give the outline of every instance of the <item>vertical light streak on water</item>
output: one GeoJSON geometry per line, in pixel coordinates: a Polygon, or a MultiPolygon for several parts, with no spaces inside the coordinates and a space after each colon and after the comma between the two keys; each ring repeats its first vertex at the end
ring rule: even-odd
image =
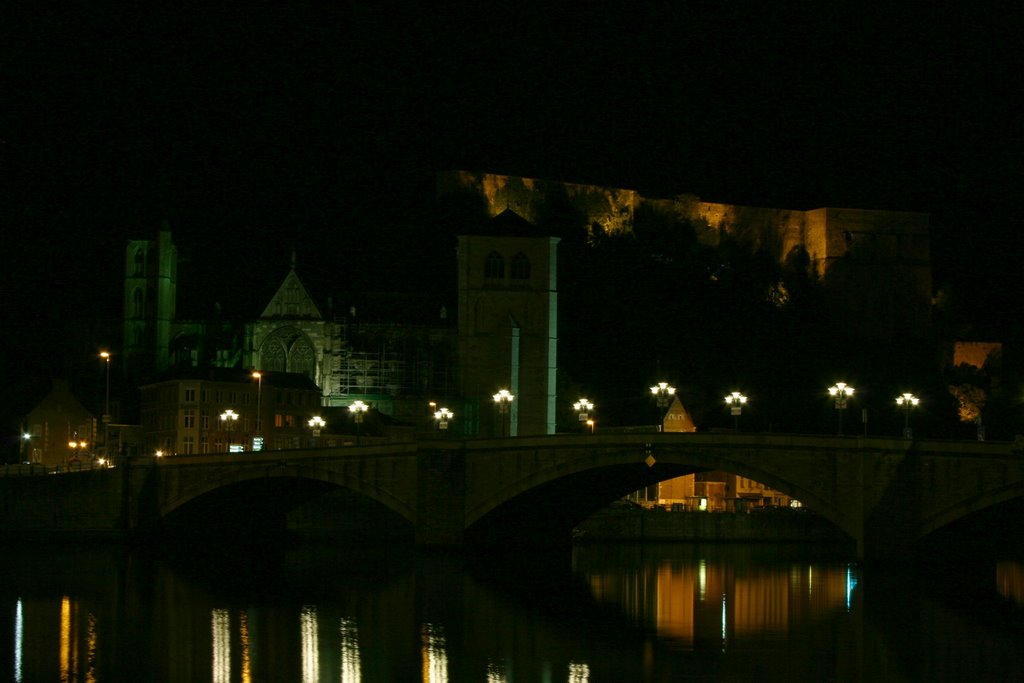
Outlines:
{"type": "Polygon", "coordinates": [[[443,627],[429,623],[425,623],[422,628],[421,635],[422,640],[423,676],[423,683],[447,683],[448,679],[447,670],[448,666],[446,648],[446,640],[443,627]]]}
{"type": "Polygon", "coordinates": [[[487,670],[487,683],[508,683],[504,665],[500,662],[489,660],[487,670]]]}
{"type": "Polygon", "coordinates": [[[707,569],[706,562],[702,557],[699,564],[699,591],[700,601],[704,602],[706,594],[706,573],[707,569]]]}
{"type": "Polygon", "coordinates": [[[852,594],[858,583],[851,565],[847,565],[846,582],[846,606],[848,613],[851,609],[852,594]]]}
{"type": "Polygon", "coordinates": [[[342,618],[340,624],[341,672],[340,683],[361,683],[361,662],[358,639],[358,630],[354,619],[342,618]]]}
{"type": "Polygon", "coordinates": [[[721,624],[722,653],[726,650],[727,631],[727,611],[726,594],[722,593],[721,624]]]}
{"type": "Polygon", "coordinates": [[[240,611],[239,616],[239,623],[240,643],[242,650],[241,673],[241,679],[242,683],[251,683],[251,667],[250,642],[247,615],[246,611],[240,611]]]}
{"type": "Polygon", "coordinates": [[[224,609],[213,609],[211,613],[212,661],[212,677],[213,683],[230,683],[231,672],[230,653],[230,613],[224,609]]]}
{"type": "Polygon", "coordinates": [[[813,573],[813,566],[808,566],[808,596],[810,597],[813,593],[813,582],[814,578],[813,573]]]}
{"type": "Polygon", "coordinates": [[[95,662],[97,650],[98,640],[96,617],[93,613],[89,613],[87,620],[87,662],[86,683],[96,683],[95,666],[95,662]]]}
{"type": "Polygon", "coordinates": [[[24,642],[24,625],[23,604],[19,597],[16,603],[14,637],[15,635],[14,650],[14,679],[15,683],[22,683],[23,652],[24,642]]]}
{"type": "Polygon", "coordinates": [[[63,596],[61,602],[60,646],[59,652],[60,662],[60,681],[70,681],[70,656],[71,644],[70,640],[71,620],[71,608],[69,596],[63,596]]]}
{"type": "Polygon", "coordinates": [[[319,679],[318,665],[319,659],[318,642],[317,612],[315,606],[303,606],[300,617],[301,631],[302,671],[302,683],[316,683],[319,679]]]}
{"type": "Polygon", "coordinates": [[[590,673],[589,666],[585,663],[570,662],[569,667],[569,672],[568,683],[588,683],[590,673]]]}

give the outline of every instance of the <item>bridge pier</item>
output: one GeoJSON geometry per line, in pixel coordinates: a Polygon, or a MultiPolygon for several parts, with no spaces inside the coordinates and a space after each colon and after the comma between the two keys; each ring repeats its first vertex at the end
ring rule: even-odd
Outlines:
{"type": "Polygon", "coordinates": [[[464,445],[456,448],[422,449],[417,453],[417,462],[415,544],[418,548],[461,548],[464,541],[464,528],[466,492],[466,455],[464,445]]]}

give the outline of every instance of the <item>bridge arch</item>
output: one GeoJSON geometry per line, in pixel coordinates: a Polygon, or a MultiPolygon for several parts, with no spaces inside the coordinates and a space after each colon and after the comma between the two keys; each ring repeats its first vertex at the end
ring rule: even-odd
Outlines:
{"type": "MultiPolygon", "coordinates": [[[[619,443],[597,448],[563,442],[553,447],[561,452],[557,458],[541,449],[519,450],[511,459],[508,453],[498,457],[519,461],[521,468],[515,468],[483,458],[480,467],[504,468],[506,475],[497,479],[488,488],[476,485],[471,498],[467,500],[465,523],[468,532],[477,524],[493,528],[496,524],[486,519],[493,515],[517,519],[521,525],[529,519],[544,526],[555,523],[551,518],[528,514],[518,508],[543,505],[537,498],[545,494],[562,496],[568,508],[563,511],[575,525],[599,509],[644,486],[687,474],[705,471],[725,471],[758,481],[799,500],[807,509],[820,515],[853,539],[858,537],[857,523],[813,486],[813,481],[789,476],[785,467],[779,467],[769,459],[762,463],[748,452],[732,458],[723,448],[684,438],[619,443]]],[[[468,476],[474,483],[486,478],[469,472],[468,476]]]]}
{"type": "MultiPolygon", "coordinates": [[[[277,462],[258,463],[248,467],[227,466],[214,473],[205,468],[192,475],[177,473],[177,485],[173,487],[173,493],[160,501],[157,513],[158,519],[164,519],[199,499],[233,487],[250,483],[278,482],[282,491],[289,482],[305,482],[319,485],[306,487],[310,495],[282,502],[293,507],[307,501],[333,488],[342,488],[365,497],[392,511],[410,524],[415,524],[415,512],[410,502],[364,478],[355,475],[346,470],[339,470],[315,464],[282,460],[277,462]]],[[[268,490],[272,494],[274,488],[272,484],[268,490]]]]}

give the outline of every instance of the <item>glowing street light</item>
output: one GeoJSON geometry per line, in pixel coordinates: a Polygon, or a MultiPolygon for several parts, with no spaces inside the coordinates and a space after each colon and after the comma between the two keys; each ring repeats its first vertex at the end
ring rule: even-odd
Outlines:
{"type": "Polygon", "coordinates": [[[501,389],[492,397],[497,407],[501,423],[502,433],[502,437],[507,436],[506,427],[507,416],[509,412],[510,405],[515,397],[506,389],[501,389]]]}
{"type": "Polygon", "coordinates": [[[738,419],[742,412],[742,408],[749,398],[736,391],[734,391],[725,397],[725,403],[730,406],[730,411],[734,421],[734,431],[738,433],[738,419]]]}
{"type": "Polygon", "coordinates": [[[910,393],[904,393],[895,399],[897,405],[903,408],[905,417],[904,432],[904,438],[908,439],[912,438],[912,432],[909,425],[909,418],[911,410],[919,404],[920,400],[919,398],[910,393]]]}
{"type": "Polygon", "coordinates": [[[655,397],[657,406],[660,408],[667,408],[672,398],[675,394],[676,388],[671,386],[666,382],[659,382],[657,385],[650,387],[651,394],[655,397]]]}
{"type": "Polygon", "coordinates": [[[30,454],[31,450],[31,441],[32,435],[26,432],[22,434],[22,441],[24,445],[24,454],[21,462],[30,462],[31,460],[30,454]]]}
{"type": "Polygon", "coordinates": [[[104,424],[104,448],[109,457],[109,425],[111,421],[110,404],[110,362],[111,356],[110,352],[106,350],[101,350],[98,356],[105,361],[105,406],[102,421],[104,424]]]}
{"type": "Polygon", "coordinates": [[[361,426],[365,413],[369,410],[369,406],[360,400],[356,400],[348,407],[353,416],[357,427],[357,446],[360,442],[361,434],[361,426]]]}
{"type": "Polygon", "coordinates": [[[225,431],[232,432],[239,418],[239,415],[229,408],[219,415],[223,427],[225,431]]]}
{"type": "Polygon", "coordinates": [[[258,384],[257,395],[256,435],[261,436],[262,434],[262,424],[261,401],[262,377],[262,373],[255,369],[250,375],[257,380],[258,384]]]}
{"type": "Polygon", "coordinates": [[[847,407],[848,398],[854,394],[854,388],[842,382],[838,382],[827,390],[834,399],[834,406],[838,413],[838,435],[842,435],[843,414],[847,407]]]}
{"type": "Polygon", "coordinates": [[[585,398],[582,398],[576,402],[572,403],[572,409],[580,415],[580,422],[587,422],[587,420],[590,416],[590,412],[594,410],[594,404],[585,398]]]}
{"type": "Polygon", "coordinates": [[[585,425],[590,429],[591,434],[593,434],[595,430],[596,426],[596,423],[594,419],[588,419],[585,421],[585,425]]]}
{"type": "Polygon", "coordinates": [[[326,423],[319,414],[310,419],[307,423],[311,430],[314,438],[318,442],[321,431],[326,424],[326,423]]]}
{"type": "Polygon", "coordinates": [[[442,407],[434,413],[434,419],[437,423],[438,429],[443,430],[447,430],[449,421],[454,417],[454,413],[445,407],[442,407]]]}

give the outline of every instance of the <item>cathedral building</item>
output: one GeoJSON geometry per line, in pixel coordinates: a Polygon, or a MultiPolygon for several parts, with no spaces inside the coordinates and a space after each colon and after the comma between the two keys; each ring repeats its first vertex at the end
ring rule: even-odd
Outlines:
{"type": "Polygon", "coordinates": [[[359,400],[396,419],[425,430],[432,425],[432,407],[445,406],[455,414],[448,432],[454,435],[550,434],[555,432],[557,328],[557,238],[542,235],[527,221],[511,212],[495,217],[484,229],[458,237],[458,319],[439,301],[431,322],[364,320],[353,305],[337,314],[305,288],[295,261],[260,315],[251,320],[197,320],[179,316],[176,309],[178,280],[177,252],[169,229],[161,230],[156,239],[129,241],[126,253],[124,340],[125,366],[136,386],[150,385],[197,368],[237,368],[303,375],[319,388],[321,407],[347,406],[359,400]],[[513,394],[510,412],[497,417],[492,395],[503,389],[513,394]]]}

